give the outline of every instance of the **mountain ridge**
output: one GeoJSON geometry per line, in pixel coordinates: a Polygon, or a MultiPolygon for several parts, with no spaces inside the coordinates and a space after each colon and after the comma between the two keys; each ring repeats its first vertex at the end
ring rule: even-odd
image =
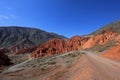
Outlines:
{"type": "Polygon", "coordinates": [[[34,28],[30,28],[17,26],[12,26],[2,27],[1,25],[0,30],[0,47],[6,47],[4,48],[8,47],[6,48],[19,44],[27,44],[36,45],[41,44],[47,41],[48,40],[52,39],[53,38],[58,38],[63,39],[65,38],[66,40],[66,37],[59,35],[55,33],[51,33],[38,29],[34,28]]]}
{"type": "MultiPolygon", "coordinates": [[[[9,44],[7,43],[8,41],[10,46],[9,49],[10,50],[2,48],[4,49],[2,50],[6,52],[3,53],[3,56],[7,51],[11,51],[7,53],[13,53],[12,57],[16,56],[20,56],[17,54],[21,54],[21,55],[25,53],[30,53],[28,54],[27,55],[27,59],[30,58],[38,58],[50,56],[61,54],[63,54],[66,52],[74,51],[79,50],[88,50],[101,52],[106,51],[104,55],[101,56],[106,57],[112,59],[117,58],[115,59],[120,60],[120,57],[115,57],[118,56],[119,56],[120,46],[120,32],[119,34],[120,28],[120,21],[113,23],[108,26],[105,26],[94,32],[90,35],[80,36],[74,36],[68,39],[64,37],[62,37],[53,33],[47,33],[44,31],[36,29],[30,28],[29,29],[27,28],[19,29],[15,27],[13,27],[8,30],[8,28],[5,28],[3,27],[1,28],[0,29],[0,43],[3,45],[9,44]],[[119,53],[109,53],[114,50],[119,53]],[[42,41],[44,41],[43,43],[41,40],[42,38],[46,38],[42,41]],[[41,43],[41,44],[37,42],[35,41],[40,41],[42,42],[41,43]],[[4,29],[2,33],[2,29],[3,28],[4,28],[4,29]],[[35,42],[37,43],[35,45],[34,41],[35,42]],[[12,34],[12,35],[10,34],[11,32],[12,34]],[[31,36],[32,34],[32,38],[31,36]],[[2,42],[3,40],[3,44],[2,42]],[[12,45],[11,43],[12,41],[12,45]],[[113,56],[110,56],[111,55],[113,56]]],[[[1,44],[0,45],[0,47],[2,47],[1,44]]],[[[8,55],[9,57],[9,54],[8,55]]],[[[26,58],[25,59],[26,61],[26,58]]]]}
{"type": "Polygon", "coordinates": [[[90,35],[96,35],[100,33],[102,31],[104,31],[108,29],[111,29],[116,32],[120,33],[120,20],[117,20],[117,21],[109,23],[106,25],[105,25],[97,30],[89,34],[90,35]]]}
{"type": "MultiPolygon", "coordinates": [[[[38,46],[36,50],[31,53],[30,56],[32,58],[36,58],[40,57],[53,55],[56,54],[60,54],[66,52],[77,50],[82,50],[92,48],[90,49],[94,48],[92,47],[101,46],[97,48],[99,48],[105,45],[106,45],[106,47],[112,46],[110,47],[115,46],[111,43],[114,42],[114,44],[118,44],[120,41],[119,42],[120,38],[120,35],[119,37],[120,33],[119,34],[120,26],[120,21],[117,21],[119,22],[115,22],[114,24],[112,23],[113,24],[109,24],[109,26],[105,26],[101,28],[93,33],[91,34],[93,35],[83,36],[73,36],[72,38],[65,40],[67,41],[63,41],[56,39],[54,39],[50,40],[41,46],[38,46]],[[57,40],[60,43],[56,43],[57,40]],[[116,30],[117,28],[117,32],[116,30]],[[110,44],[107,44],[108,43],[110,44]],[[108,45],[110,46],[107,46],[108,45]]],[[[107,47],[106,49],[108,49],[107,47]]]]}

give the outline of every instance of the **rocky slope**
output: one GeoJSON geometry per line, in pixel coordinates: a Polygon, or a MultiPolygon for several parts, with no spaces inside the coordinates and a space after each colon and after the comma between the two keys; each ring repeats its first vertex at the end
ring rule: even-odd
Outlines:
{"type": "Polygon", "coordinates": [[[13,53],[9,55],[16,55],[21,54],[30,53],[35,50],[37,46],[32,46],[24,45],[18,44],[20,45],[16,45],[12,47],[11,47],[8,49],[10,54],[11,53],[13,53]]]}
{"type": "Polygon", "coordinates": [[[57,38],[49,40],[49,41],[42,45],[37,47],[37,49],[30,54],[30,58],[36,58],[45,56],[49,56],[62,53],[69,52],[70,51],[82,49],[82,46],[85,41],[85,39],[79,36],[75,36],[71,38],[65,41],[66,40],[57,39],[57,38]]]}
{"type": "MultiPolygon", "coordinates": [[[[101,46],[101,47],[105,45],[110,45],[105,47],[107,47],[112,46],[110,47],[115,46],[111,43],[114,42],[115,45],[116,43],[116,45],[120,43],[120,41],[119,43],[120,37],[119,31],[120,23],[119,25],[120,21],[117,22],[115,22],[115,23],[108,26],[102,28],[96,32],[92,33],[91,35],[85,36],[79,37],[81,36],[75,36],[67,40],[54,39],[50,40],[44,44],[40,46],[36,47],[38,48],[30,54],[30,58],[36,58],[46,56],[55,55],[53,54],[58,54],[62,53],[76,50],[80,50],[84,49],[93,48],[97,46],[101,46]],[[116,30],[117,28],[117,32],[116,30]]],[[[109,48],[105,48],[104,50],[107,49],[109,48]]]]}
{"type": "Polygon", "coordinates": [[[1,25],[0,30],[0,48],[9,48],[10,52],[13,53],[13,52],[18,53],[25,53],[25,51],[30,51],[32,47],[37,46],[35,45],[39,45],[53,38],[66,39],[64,36],[58,35],[54,33],[45,32],[45,31],[33,28],[20,27],[16,26],[2,27],[1,25]]]}
{"type": "Polygon", "coordinates": [[[33,51],[31,55],[30,56],[30,57],[35,58],[41,57],[44,56],[48,56],[56,54],[58,54],[71,51],[78,50],[87,49],[93,47],[97,45],[103,45],[112,40],[114,40],[116,32],[115,34],[115,32],[111,30],[106,30],[108,31],[104,31],[104,33],[98,34],[100,35],[85,37],[87,36],[82,37],[78,36],[75,36],[65,41],[66,40],[54,39],[53,39],[38,47],[37,50],[33,51]]]}
{"type": "Polygon", "coordinates": [[[100,33],[105,30],[110,29],[111,29],[116,32],[120,33],[120,20],[113,22],[104,26],[97,30],[91,33],[90,35],[96,35],[100,33]]]}
{"type": "MultiPolygon", "coordinates": [[[[103,49],[106,50],[105,52],[104,51],[102,55],[103,57],[109,58],[109,59],[117,60],[117,61],[120,61],[120,20],[119,21],[114,22],[105,26],[100,29],[92,33],[92,35],[97,35],[101,33],[101,31],[104,31],[109,29],[111,29],[112,31],[114,31],[114,35],[112,35],[112,33],[111,33],[111,38],[110,39],[112,41],[112,43],[110,43],[111,45],[108,44],[110,46],[107,46],[107,47],[110,47],[106,49],[106,47],[103,49]],[[114,44],[114,45],[113,45],[114,44]],[[111,46],[112,45],[112,46],[111,46]]],[[[109,43],[109,41],[106,42],[109,43]]],[[[107,35],[108,35],[108,34],[107,35]]],[[[110,37],[110,36],[109,36],[110,37]]]]}

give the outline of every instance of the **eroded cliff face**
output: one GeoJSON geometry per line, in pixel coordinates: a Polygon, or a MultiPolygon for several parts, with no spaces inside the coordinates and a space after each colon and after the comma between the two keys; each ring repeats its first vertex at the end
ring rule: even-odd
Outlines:
{"type": "Polygon", "coordinates": [[[84,49],[90,48],[96,45],[96,43],[94,37],[92,36],[93,37],[89,37],[91,38],[87,41],[85,43],[82,47],[84,49]]]}
{"type": "MultiPolygon", "coordinates": [[[[108,38],[110,39],[108,40],[114,40],[116,43],[116,45],[112,47],[103,53],[102,56],[108,58],[115,60],[120,61],[120,34],[118,33],[114,33],[116,32],[112,33],[109,34],[112,34],[107,37],[108,38]]],[[[107,43],[107,40],[106,41],[107,43]]]]}
{"type": "Polygon", "coordinates": [[[45,43],[40,46],[34,51],[32,53],[30,56],[30,57],[35,58],[46,56],[49,56],[61,53],[65,52],[65,46],[66,48],[65,43],[65,41],[60,39],[54,38],[56,39],[51,39],[51,40],[45,43]]]}
{"type": "Polygon", "coordinates": [[[97,41],[99,45],[104,45],[105,44],[109,41],[115,39],[113,38],[117,36],[114,34],[118,34],[117,33],[110,29],[106,30],[105,30],[95,37],[94,36],[96,43],[97,41]]]}
{"type": "Polygon", "coordinates": [[[21,54],[30,53],[35,50],[37,46],[35,47],[29,45],[25,45],[20,44],[13,46],[9,48],[9,53],[11,53],[11,55],[16,55],[21,54]]]}
{"type": "Polygon", "coordinates": [[[83,44],[88,40],[87,36],[86,38],[78,36],[75,36],[67,40],[65,44],[66,46],[66,48],[65,48],[67,51],[78,50],[82,49],[83,44]]]}
{"type": "Polygon", "coordinates": [[[57,38],[50,40],[37,48],[38,49],[34,51],[30,54],[30,58],[36,58],[46,56],[50,56],[56,54],[60,54],[62,53],[71,51],[76,50],[80,50],[89,48],[93,47],[97,45],[103,45],[112,40],[116,40],[115,39],[117,33],[109,29],[110,30],[103,31],[99,34],[98,35],[86,36],[81,37],[79,36],[75,36],[65,41],[66,40],[57,39],[57,38]]]}
{"type": "Polygon", "coordinates": [[[75,36],[71,38],[65,41],[66,40],[56,39],[58,38],[52,39],[49,41],[38,47],[37,50],[33,51],[31,55],[30,56],[30,57],[35,58],[41,57],[44,56],[49,56],[62,53],[67,52],[74,50],[78,50],[83,48],[80,46],[82,46],[84,42],[82,41],[84,41],[83,38],[82,38],[79,36],[75,36]]]}

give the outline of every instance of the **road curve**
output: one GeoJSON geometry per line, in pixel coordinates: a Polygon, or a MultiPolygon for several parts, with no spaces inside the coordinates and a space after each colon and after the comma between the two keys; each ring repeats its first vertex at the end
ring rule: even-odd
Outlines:
{"type": "MultiPolygon", "coordinates": [[[[2,75],[0,76],[0,80],[14,80],[12,78],[15,77],[15,80],[23,80],[21,79],[28,80],[120,80],[120,62],[112,61],[114,60],[107,59],[103,57],[96,55],[93,53],[86,51],[82,51],[82,52],[86,53],[79,57],[78,60],[73,64],[69,66],[59,66],[55,68],[52,69],[46,73],[45,71],[45,73],[41,73],[37,70],[38,73],[37,73],[36,77],[30,78],[29,77],[29,76],[25,78],[21,76],[18,75],[18,76],[12,76],[12,77],[11,79],[11,76],[9,77],[6,75],[2,75]],[[41,75],[38,75],[39,74],[41,75]]],[[[29,60],[19,64],[12,67],[7,70],[8,72],[15,71],[22,68],[20,67],[25,64],[26,64],[29,60]]],[[[28,72],[33,72],[32,73],[32,74],[30,73],[30,75],[35,75],[33,74],[34,71],[30,69],[30,71],[28,69],[28,72]]],[[[24,74],[26,73],[27,69],[26,71],[21,72],[18,74],[24,74]]],[[[60,61],[64,61],[64,58],[63,60],[59,59],[60,61]]],[[[29,75],[29,74],[27,74],[25,75],[29,75]]]]}
{"type": "Polygon", "coordinates": [[[97,73],[99,73],[101,77],[105,80],[120,80],[120,63],[118,62],[113,61],[109,59],[104,58],[97,55],[93,54],[89,52],[85,52],[87,53],[85,54],[88,59],[91,63],[92,66],[98,70],[96,71],[100,71],[97,73]]]}
{"type": "Polygon", "coordinates": [[[90,52],[85,52],[85,54],[71,67],[64,71],[66,72],[59,75],[60,77],[57,78],[57,80],[120,80],[120,63],[118,62],[112,61],[112,60],[101,57],[90,52]]]}

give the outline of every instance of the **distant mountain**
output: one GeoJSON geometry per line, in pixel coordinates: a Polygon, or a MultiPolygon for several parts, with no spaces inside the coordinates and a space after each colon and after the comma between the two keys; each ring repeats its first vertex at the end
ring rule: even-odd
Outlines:
{"type": "Polygon", "coordinates": [[[120,33],[120,20],[119,20],[115,22],[113,22],[111,23],[106,25],[99,29],[94,32],[91,33],[91,35],[96,35],[100,33],[109,29],[110,29],[116,32],[120,33]]]}
{"type": "Polygon", "coordinates": [[[66,37],[53,33],[50,33],[39,29],[31,28],[24,27],[12,26],[4,27],[4,26],[2,27],[1,25],[0,30],[0,47],[3,48],[7,48],[17,45],[23,45],[32,46],[41,44],[53,38],[66,39],[66,37]]]}

